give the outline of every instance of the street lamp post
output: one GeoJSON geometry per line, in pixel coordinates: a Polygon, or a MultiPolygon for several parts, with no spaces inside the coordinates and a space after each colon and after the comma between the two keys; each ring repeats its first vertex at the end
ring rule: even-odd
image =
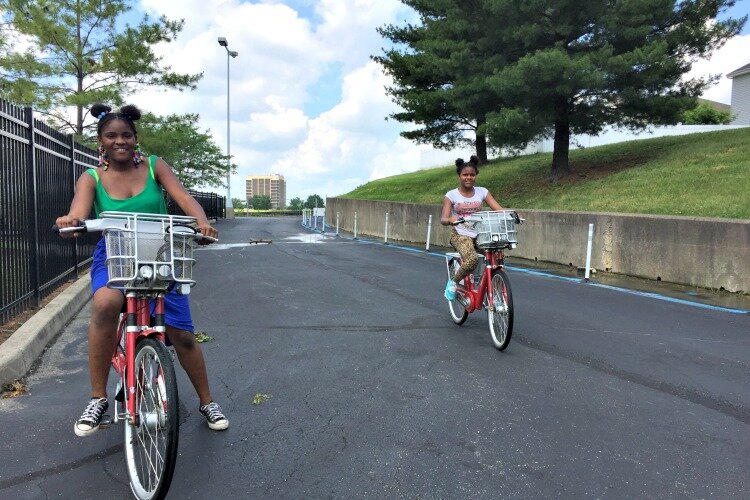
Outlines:
{"type": "Polygon", "coordinates": [[[230,63],[230,56],[233,58],[237,57],[238,52],[229,50],[227,39],[224,37],[219,37],[218,42],[220,46],[224,47],[227,53],[227,158],[228,169],[227,174],[227,188],[226,211],[226,217],[229,219],[234,218],[234,210],[231,196],[230,177],[231,164],[230,145],[230,63]]]}

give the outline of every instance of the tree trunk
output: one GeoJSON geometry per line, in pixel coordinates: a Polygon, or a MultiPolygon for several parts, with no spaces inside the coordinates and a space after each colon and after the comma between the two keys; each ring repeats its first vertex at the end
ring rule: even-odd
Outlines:
{"type": "MultiPolygon", "coordinates": [[[[84,77],[83,72],[83,44],[81,36],[81,10],[80,2],[78,2],[76,8],[76,16],[77,20],[76,31],[76,41],[77,45],[76,50],[76,60],[77,72],[76,76],[77,80],[77,95],[81,95],[83,92],[83,81],[84,77]]],[[[83,106],[80,104],[76,104],[76,127],[75,132],[79,137],[83,137],[83,106]]]]}
{"type": "MultiPolygon", "coordinates": [[[[479,159],[480,164],[486,164],[488,160],[487,155],[487,141],[486,136],[482,133],[477,132],[475,141],[476,149],[476,154],[479,159]]],[[[482,118],[477,120],[477,131],[485,122],[485,120],[482,118]]]]}
{"type": "Polygon", "coordinates": [[[550,180],[553,182],[570,174],[569,159],[569,149],[570,131],[568,102],[566,98],[562,97],[558,99],[555,110],[555,123],[554,146],[552,163],[550,176],[550,180]]]}
{"type": "Polygon", "coordinates": [[[487,141],[485,135],[476,135],[476,152],[478,159],[479,157],[480,164],[486,164],[488,160],[487,155],[487,141]]]}

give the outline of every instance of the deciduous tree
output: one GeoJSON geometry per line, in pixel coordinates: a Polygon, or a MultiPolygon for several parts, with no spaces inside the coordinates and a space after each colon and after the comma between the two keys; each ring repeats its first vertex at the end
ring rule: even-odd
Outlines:
{"type": "MultiPolygon", "coordinates": [[[[159,116],[146,112],[138,123],[138,139],[142,150],[149,154],[157,154],[170,164],[177,176],[187,188],[204,187],[220,187],[225,185],[228,166],[227,157],[216,143],[208,131],[202,132],[198,126],[198,115],[194,114],[159,116]]],[[[236,170],[236,165],[231,164],[232,172],[236,170]]]]}
{"type": "Polygon", "coordinates": [[[325,206],[323,199],[317,194],[314,194],[309,196],[304,204],[304,208],[312,209],[313,208],[321,208],[325,206]]]}
{"type": "Polygon", "coordinates": [[[721,111],[704,102],[699,102],[696,107],[688,110],[683,113],[682,120],[683,124],[698,124],[702,125],[717,124],[729,124],[733,119],[731,111],[721,111]]]}
{"type": "Polygon", "coordinates": [[[302,210],[304,207],[303,201],[299,197],[295,197],[290,200],[288,208],[294,210],[302,210]]]}
{"type": "Polygon", "coordinates": [[[272,208],[272,204],[270,196],[266,195],[253,195],[249,202],[250,208],[257,210],[269,210],[272,208]]]}
{"type": "Polygon", "coordinates": [[[9,54],[0,60],[5,78],[2,94],[51,115],[55,121],[79,135],[83,135],[86,110],[95,102],[121,104],[126,96],[142,87],[161,87],[192,90],[202,74],[182,74],[172,71],[152,49],[156,44],[173,42],[183,27],[183,22],[170,20],[164,17],[154,21],[144,15],[136,25],[123,24],[125,16],[131,9],[132,2],[124,0],[0,0],[0,8],[4,19],[18,35],[24,37],[33,47],[26,52],[9,54]],[[66,112],[67,107],[75,108],[75,117],[71,119],[66,112]]]}

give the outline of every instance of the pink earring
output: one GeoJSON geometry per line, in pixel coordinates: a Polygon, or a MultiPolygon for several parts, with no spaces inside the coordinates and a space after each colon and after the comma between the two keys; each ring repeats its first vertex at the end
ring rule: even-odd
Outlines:
{"type": "Polygon", "coordinates": [[[109,163],[107,155],[104,149],[100,144],[98,148],[99,154],[99,166],[103,168],[104,172],[105,171],[109,168],[109,163]]]}
{"type": "Polygon", "coordinates": [[[139,166],[139,165],[143,160],[144,153],[140,150],[140,145],[136,143],[135,150],[133,156],[133,162],[136,168],[139,166]]]}

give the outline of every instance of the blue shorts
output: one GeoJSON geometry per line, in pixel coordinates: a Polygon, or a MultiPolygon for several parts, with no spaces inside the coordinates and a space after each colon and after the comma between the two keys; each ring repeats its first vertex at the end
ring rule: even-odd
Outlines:
{"type": "MultiPolygon", "coordinates": [[[[166,325],[193,333],[194,331],[189,305],[188,296],[179,294],[176,290],[171,290],[165,297],[165,321],[166,325]]],[[[106,262],[106,249],[104,239],[101,239],[95,248],[91,270],[92,290],[92,294],[96,292],[99,288],[105,287],[109,278],[106,262]]],[[[154,303],[152,299],[151,304],[151,312],[153,315],[154,303]]]]}

